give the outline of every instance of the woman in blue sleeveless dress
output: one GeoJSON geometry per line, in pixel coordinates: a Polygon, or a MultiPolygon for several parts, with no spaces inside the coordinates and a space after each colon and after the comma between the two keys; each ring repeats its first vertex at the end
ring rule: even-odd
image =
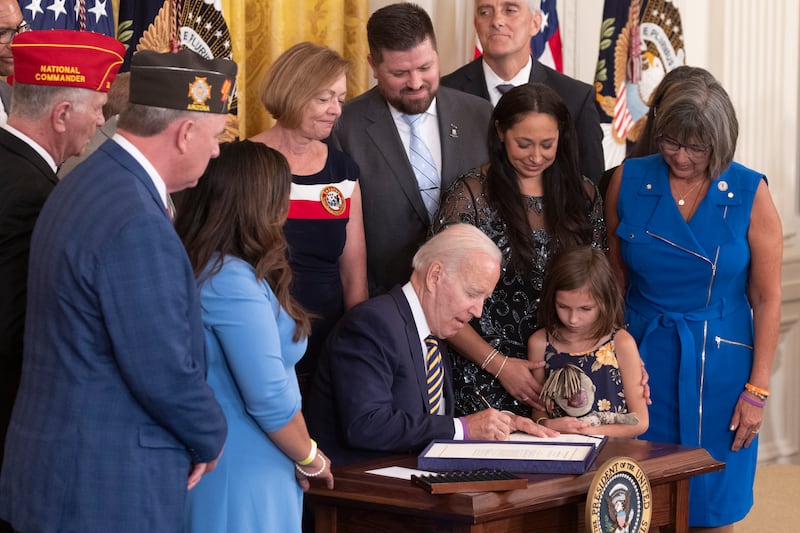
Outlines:
{"type": "Polygon", "coordinates": [[[273,127],[254,136],[250,140],[263,143],[283,154],[289,163],[293,176],[290,211],[284,230],[289,245],[288,256],[293,273],[292,294],[312,315],[312,330],[306,351],[296,368],[302,392],[310,385],[324,341],[330,331],[345,311],[368,297],[366,275],[366,249],[362,217],[358,166],[349,156],[324,143],[341,113],[346,91],[347,61],[330,48],[304,42],[287,49],[271,66],[265,77],[261,98],[265,107],[277,121],[273,127]]]}
{"type": "Polygon", "coordinates": [[[780,273],[783,231],[764,176],[732,161],[738,130],[735,112],[726,91],[712,78],[697,76],[683,82],[679,90],[669,91],[656,111],[655,127],[661,153],[627,161],[611,180],[606,210],[611,258],[626,289],[626,312],[630,332],[636,340],[650,376],[653,403],[650,409],[650,428],[641,438],[704,447],[716,459],[726,462],[725,470],[691,479],[689,526],[728,532],[752,507],[758,440],[780,321],[780,273]]]}
{"type": "Polygon", "coordinates": [[[301,398],[294,367],[304,352],[310,325],[308,314],[289,293],[291,271],[285,256],[286,244],[282,229],[288,209],[291,180],[285,157],[259,143],[244,141],[222,145],[219,158],[212,160],[198,186],[183,194],[176,225],[198,279],[208,360],[208,380],[229,424],[224,451],[215,469],[209,473],[187,494],[184,529],[188,533],[260,533],[270,531],[301,532],[303,492],[309,484],[307,477],[318,477],[333,485],[330,462],[309,437],[301,407],[301,398]]]}

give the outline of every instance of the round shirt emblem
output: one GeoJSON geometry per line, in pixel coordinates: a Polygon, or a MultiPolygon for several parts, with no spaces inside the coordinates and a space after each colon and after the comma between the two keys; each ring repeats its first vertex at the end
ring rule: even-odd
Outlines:
{"type": "Polygon", "coordinates": [[[327,212],[335,216],[340,216],[345,212],[346,202],[342,193],[339,189],[333,186],[327,186],[320,192],[320,200],[322,205],[327,212]]]}
{"type": "Polygon", "coordinates": [[[650,528],[652,508],[652,497],[650,485],[646,475],[636,461],[628,457],[616,457],[605,462],[597,471],[591,483],[587,497],[586,510],[587,530],[591,533],[647,533],[650,528]]]}

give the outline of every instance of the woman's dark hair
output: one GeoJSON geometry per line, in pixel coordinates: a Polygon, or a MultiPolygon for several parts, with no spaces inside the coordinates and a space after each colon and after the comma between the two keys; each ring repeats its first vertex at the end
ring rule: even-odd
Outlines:
{"type": "Polygon", "coordinates": [[[283,155],[261,143],[244,140],[221,144],[219,157],[211,160],[197,186],[182,193],[175,222],[176,231],[182,240],[199,283],[202,283],[220,270],[225,255],[236,257],[253,266],[257,280],[266,280],[283,309],[296,322],[294,341],[310,334],[310,316],[289,293],[292,274],[286,256],[287,244],[282,229],[288,213],[291,176],[289,165],[283,155]]]}
{"type": "Polygon", "coordinates": [[[487,190],[489,201],[498,212],[507,225],[510,244],[514,251],[513,258],[520,268],[530,264],[534,257],[530,235],[530,228],[515,169],[510,162],[501,136],[530,113],[543,113],[551,116],[556,120],[559,134],[555,162],[543,172],[542,181],[545,227],[551,235],[553,250],[573,245],[592,243],[592,230],[590,216],[593,200],[584,187],[578,159],[577,138],[568,109],[556,92],[544,84],[532,83],[515,87],[503,95],[494,110],[488,133],[489,163],[487,190]]]}

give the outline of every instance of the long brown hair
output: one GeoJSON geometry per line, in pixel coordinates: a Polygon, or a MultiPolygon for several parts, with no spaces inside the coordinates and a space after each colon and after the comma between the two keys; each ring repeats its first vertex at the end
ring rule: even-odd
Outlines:
{"type": "Polygon", "coordinates": [[[308,312],[292,297],[289,291],[292,275],[286,256],[287,244],[282,230],[288,212],[291,183],[291,173],[287,162],[283,155],[263,144],[244,140],[221,144],[219,157],[212,159],[196,187],[187,190],[181,195],[175,227],[184,244],[195,274],[201,284],[220,270],[225,256],[237,257],[254,267],[256,279],[266,280],[284,310],[296,322],[294,341],[310,334],[310,320],[308,312]]]}
{"type": "Polygon", "coordinates": [[[538,319],[540,324],[545,327],[550,335],[560,341],[559,329],[564,326],[558,317],[556,306],[556,292],[561,291],[571,291],[587,287],[599,308],[598,318],[591,332],[593,338],[598,339],[624,324],[623,296],[606,256],[601,250],[590,246],[579,246],[566,249],[557,254],[551,263],[544,280],[542,293],[538,310],[538,319]]]}

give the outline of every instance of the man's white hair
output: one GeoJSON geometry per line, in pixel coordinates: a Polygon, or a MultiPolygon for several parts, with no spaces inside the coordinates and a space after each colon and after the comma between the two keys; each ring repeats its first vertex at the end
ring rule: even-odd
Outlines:
{"type": "Polygon", "coordinates": [[[532,13],[535,13],[541,10],[541,0],[527,0],[527,3],[532,13]]]}
{"type": "Polygon", "coordinates": [[[486,254],[499,264],[502,258],[501,252],[494,242],[475,226],[463,223],[457,223],[449,226],[434,236],[420,247],[412,259],[412,266],[415,271],[424,273],[434,261],[440,261],[447,273],[457,272],[466,260],[478,254],[486,254]]]}

